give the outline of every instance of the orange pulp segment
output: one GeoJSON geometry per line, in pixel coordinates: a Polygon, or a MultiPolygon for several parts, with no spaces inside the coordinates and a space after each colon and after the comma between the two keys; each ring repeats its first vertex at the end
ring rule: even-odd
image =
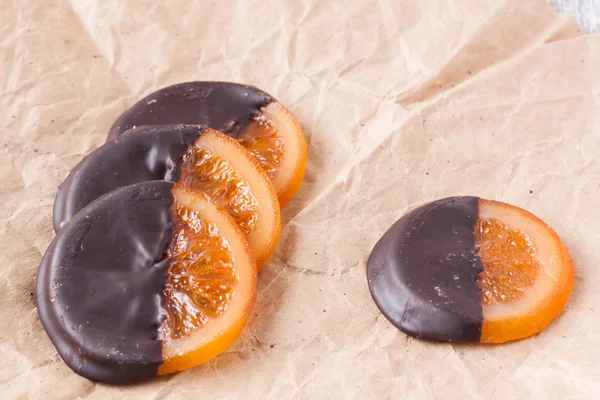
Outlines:
{"type": "Polygon", "coordinates": [[[276,193],[266,173],[252,156],[235,140],[213,129],[208,129],[186,153],[183,160],[181,181],[184,185],[200,189],[214,199],[229,212],[247,238],[260,270],[271,256],[278,242],[281,228],[280,209],[276,193]]]}
{"type": "Polygon", "coordinates": [[[175,201],[172,210],[175,225],[172,242],[168,248],[167,255],[171,261],[165,292],[167,317],[161,329],[164,362],[159,368],[160,375],[185,369],[208,361],[227,349],[239,336],[250,314],[256,296],[256,266],[245,237],[228,213],[202,192],[177,184],[173,190],[175,201]]]}
{"type": "Polygon", "coordinates": [[[476,242],[484,268],[479,280],[482,290],[483,320],[481,343],[500,343],[527,337],[539,332],[558,316],[565,306],[572,290],[574,281],[574,268],[567,249],[555,232],[540,219],[523,209],[504,203],[481,199],[479,206],[480,218],[475,228],[476,242]]]}
{"type": "Polygon", "coordinates": [[[307,146],[303,132],[299,124],[292,114],[279,103],[274,101],[262,109],[263,114],[259,117],[238,137],[238,141],[256,158],[271,180],[277,193],[281,207],[284,207],[295,194],[299,188],[303,179],[306,165],[307,146]]]}

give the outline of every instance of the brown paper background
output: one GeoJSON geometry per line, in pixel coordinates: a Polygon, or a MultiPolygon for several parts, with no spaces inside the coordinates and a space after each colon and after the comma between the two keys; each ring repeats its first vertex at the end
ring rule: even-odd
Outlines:
{"type": "Polygon", "coordinates": [[[599,340],[600,234],[600,36],[582,36],[572,19],[555,14],[544,1],[501,0],[490,2],[475,0],[234,1],[0,0],[0,291],[3,305],[0,309],[0,398],[176,399],[180,398],[317,399],[425,399],[429,398],[490,399],[591,399],[600,396],[599,340]],[[96,385],[72,373],[60,359],[39,323],[34,298],[35,274],[42,255],[53,236],[51,214],[55,191],[72,166],[104,141],[109,127],[120,113],[140,97],[163,86],[189,80],[228,80],[253,84],[273,94],[295,114],[305,129],[310,148],[306,179],[297,197],[283,212],[285,225],[277,252],[260,277],[255,312],[238,343],[214,361],[185,372],[126,388],[96,385]],[[566,312],[539,336],[501,346],[432,344],[413,339],[396,330],[382,317],[369,296],[364,265],[373,245],[390,224],[409,209],[438,197],[467,194],[496,199],[525,207],[546,220],[566,242],[577,268],[576,286],[566,312]]]}

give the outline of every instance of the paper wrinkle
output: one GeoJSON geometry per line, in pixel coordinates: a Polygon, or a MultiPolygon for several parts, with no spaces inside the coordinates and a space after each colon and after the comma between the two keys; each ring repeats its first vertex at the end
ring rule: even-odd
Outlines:
{"type": "MultiPolygon", "coordinates": [[[[310,212],[312,206],[319,206],[318,201],[327,196],[332,188],[338,183],[338,179],[347,175],[355,168],[360,167],[362,162],[383,143],[392,135],[399,131],[403,125],[391,129],[390,134],[377,143],[360,159],[352,163],[347,170],[340,171],[331,181],[331,185],[323,188],[317,198],[312,199],[308,204],[287,222],[293,223],[295,218],[304,212],[310,212]]],[[[532,105],[547,102],[558,102],[558,101],[582,97],[582,95],[570,95],[561,97],[548,99],[521,101],[515,105],[511,105],[515,110],[519,110],[523,105],[528,104],[532,105]]],[[[428,103],[414,111],[416,113],[422,113],[424,109],[433,107],[438,99],[445,98],[452,95],[453,91],[459,91],[461,84],[465,83],[468,79],[461,82],[458,86],[454,86],[449,90],[434,98],[428,103]]],[[[502,68],[503,63],[508,62],[513,62],[514,57],[511,57],[499,63],[490,65],[479,72],[482,73],[488,69],[497,68],[502,68]]],[[[530,49],[522,49],[516,54],[520,57],[525,57],[527,53],[530,49]]],[[[557,25],[563,26],[565,17],[563,20],[558,20],[556,25],[548,31],[554,31],[557,25]]],[[[536,45],[532,45],[531,50],[537,47],[545,41],[539,41],[536,45]]],[[[373,115],[377,112],[380,102],[376,105],[373,115]]],[[[482,106],[485,108],[498,107],[498,105],[491,105],[489,106],[482,106]]],[[[461,170],[465,166],[461,166],[456,170],[461,170]]],[[[548,35],[541,35],[545,38],[548,35]]]]}
{"type": "Polygon", "coordinates": [[[595,293],[600,281],[595,250],[600,222],[597,210],[600,116],[600,35],[582,36],[571,19],[554,14],[545,2],[459,0],[451,2],[389,0],[245,2],[231,1],[173,2],[73,0],[41,2],[27,0],[7,4],[0,12],[0,106],[5,112],[0,147],[0,244],[0,288],[6,299],[0,315],[8,323],[0,334],[0,398],[220,398],[375,399],[480,398],[592,398],[600,392],[600,373],[596,367],[600,354],[594,329],[600,322],[595,293]],[[241,338],[224,354],[204,366],[126,388],[94,384],[76,375],[61,361],[40,325],[34,303],[35,272],[52,236],[52,206],[57,187],[82,157],[104,142],[109,126],[126,107],[161,86],[191,80],[227,80],[252,84],[273,94],[295,114],[305,130],[310,149],[306,177],[299,194],[283,212],[284,227],[278,249],[259,277],[256,306],[241,338]],[[398,217],[421,204],[450,195],[477,195],[521,205],[545,219],[565,241],[577,266],[576,287],[566,312],[543,333],[530,339],[499,347],[424,343],[400,333],[381,314],[369,296],[364,267],[372,246],[398,217]]]}

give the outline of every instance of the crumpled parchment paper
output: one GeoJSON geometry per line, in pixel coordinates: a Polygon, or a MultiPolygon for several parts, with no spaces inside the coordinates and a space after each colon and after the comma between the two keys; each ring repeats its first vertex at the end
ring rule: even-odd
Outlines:
{"type": "Polygon", "coordinates": [[[279,0],[132,1],[110,0],[0,0],[0,294],[0,397],[4,399],[176,399],[180,398],[331,399],[591,399],[600,396],[599,340],[600,236],[600,35],[583,36],[572,19],[555,13],[544,1],[412,0],[279,0]],[[68,172],[82,157],[104,142],[109,126],[127,106],[159,87],[190,80],[227,80],[257,85],[289,107],[304,127],[310,147],[306,178],[299,194],[283,212],[285,226],[278,250],[260,276],[255,311],[239,342],[209,364],[127,388],[94,384],[76,375],[62,362],[38,321],[34,290],[35,276],[42,255],[53,236],[51,214],[56,189],[68,172]],[[425,202],[450,195],[474,195],[509,202],[528,209],[547,221],[566,242],[577,268],[576,286],[566,312],[542,333],[529,339],[500,346],[433,344],[413,339],[396,330],[378,311],[368,292],[364,268],[371,248],[388,227],[406,211],[425,202]]]}

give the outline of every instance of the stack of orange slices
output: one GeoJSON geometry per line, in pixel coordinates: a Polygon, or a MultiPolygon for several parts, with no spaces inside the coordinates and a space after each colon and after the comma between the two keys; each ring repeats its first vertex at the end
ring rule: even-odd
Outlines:
{"type": "MultiPolygon", "coordinates": [[[[239,336],[251,312],[256,292],[256,276],[275,250],[281,229],[280,205],[286,204],[296,193],[303,179],[307,153],[307,145],[300,125],[288,110],[269,95],[253,87],[221,82],[193,82],[176,86],[175,96],[170,87],[157,92],[159,98],[145,99],[124,113],[115,125],[107,143],[94,151],[73,169],[59,190],[55,204],[55,228],[57,236],[47,251],[38,274],[37,297],[41,320],[63,359],[75,371],[93,381],[128,383],[153,375],[171,373],[206,362],[227,349],[239,336]],[[64,271],[72,268],[74,277],[89,269],[97,276],[110,280],[125,258],[137,253],[130,263],[143,259],[139,265],[124,265],[123,270],[141,274],[135,285],[151,270],[164,267],[164,284],[154,280],[148,287],[161,287],[158,326],[144,322],[144,342],[158,343],[161,354],[148,352],[129,357],[125,344],[106,345],[111,339],[101,338],[103,331],[123,329],[123,339],[135,333],[125,320],[116,320],[114,309],[104,310],[98,300],[102,295],[94,282],[80,281],[69,283],[64,271]],[[86,336],[85,329],[73,333],[68,325],[78,325],[77,318],[106,320],[94,328],[96,337],[86,336]],[[132,230],[134,245],[118,243],[124,230],[132,230]],[[97,260],[98,248],[106,252],[110,266],[103,267],[97,260]],[[88,296],[75,304],[73,294],[84,286],[88,296]],[[144,122],[130,119],[157,115],[160,110],[163,119],[144,122]],[[158,246],[163,258],[148,262],[148,255],[158,246]],[[91,231],[100,238],[93,244],[93,255],[87,242],[91,231]],[[145,182],[174,181],[174,186],[152,186],[145,182]],[[165,207],[164,203],[172,205],[158,213],[149,207],[165,207]],[[153,204],[151,190],[162,200],[153,204]],[[145,108],[160,106],[155,114],[145,108]]],[[[122,307],[141,310],[143,300],[125,296],[122,307]]],[[[136,293],[136,289],[123,282],[125,293],[136,293]]]]}

